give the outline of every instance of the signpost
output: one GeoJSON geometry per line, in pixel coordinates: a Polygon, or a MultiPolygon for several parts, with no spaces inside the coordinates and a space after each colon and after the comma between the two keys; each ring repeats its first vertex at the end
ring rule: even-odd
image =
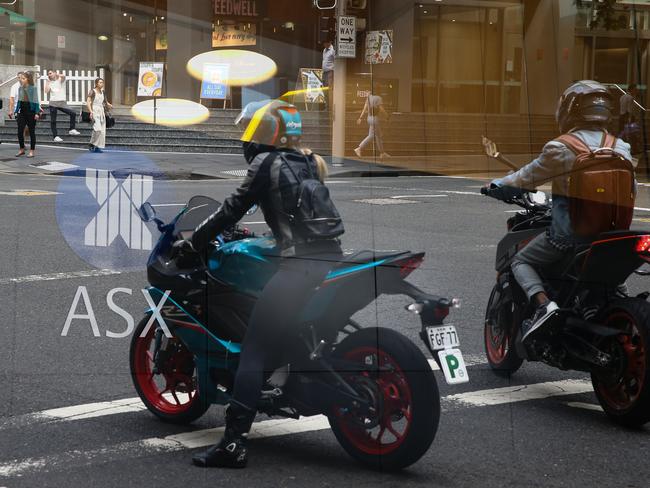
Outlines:
{"type": "Polygon", "coordinates": [[[337,54],[339,58],[356,58],[356,17],[350,16],[339,16],[337,26],[337,54]]]}

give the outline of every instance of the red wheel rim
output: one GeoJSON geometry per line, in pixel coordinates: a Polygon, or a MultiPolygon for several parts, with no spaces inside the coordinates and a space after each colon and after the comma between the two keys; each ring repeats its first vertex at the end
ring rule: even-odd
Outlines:
{"type": "Polygon", "coordinates": [[[197,399],[197,393],[193,355],[176,338],[168,339],[172,342],[166,349],[173,352],[168,359],[161,364],[160,373],[154,373],[154,343],[156,327],[151,327],[146,336],[138,338],[136,343],[134,363],[135,367],[135,377],[141,391],[151,405],[161,412],[168,415],[178,415],[188,411],[197,399]]]}
{"type": "Polygon", "coordinates": [[[373,364],[371,370],[345,375],[347,381],[356,386],[358,391],[365,391],[367,397],[371,398],[376,413],[370,418],[362,418],[353,412],[336,409],[336,415],[342,432],[356,448],[367,454],[378,455],[391,453],[401,445],[408,435],[412,422],[412,399],[411,390],[406,377],[396,361],[389,355],[377,348],[369,347],[361,347],[353,350],[345,354],[345,359],[363,364],[373,364]]]}
{"type": "Polygon", "coordinates": [[[613,410],[624,411],[634,406],[642,392],[646,374],[646,348],[634,318],[626,312],[619,312],[609,317],[606,324],[611,327],[620,328],[626,331],[626,335],[621,335],[616,338],[624,355],[621,369],[617,375],[598,375],[597,389],[601,396],[613,410]]]}
{"type": "Polygon", "coordinates": [[[505,359],[510,349],[511,341],[510,333],[502,325],[503,318],[501,316],[501,311],[499,310],[496,314],[495,320],[490,319],[489,316],[486,320],[485,329],[485,338],[487,355],[491,363],[496,364],[501,364],[505,359]]]}

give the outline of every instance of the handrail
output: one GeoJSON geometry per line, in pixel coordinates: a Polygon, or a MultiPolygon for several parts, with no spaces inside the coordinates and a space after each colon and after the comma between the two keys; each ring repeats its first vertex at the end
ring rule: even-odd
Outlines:
{"type": "MultiPolygon", "coordinates": [[[[647,112],[648,110],[635,100],[633,100],[635,105],[641,109],[642,111],[647,112]]],[[[626,94],[628,93],[617,84],[613,83],[615,84],[611,84],[624,94],[626,94]]]]}
{"type": "Polygon", "coordinates": [[[0,83],[0,88],[1,88],[8,84],[12,82],[16,82],[17,80],[17,76],[14,75],[14,76],[0,83]]]}

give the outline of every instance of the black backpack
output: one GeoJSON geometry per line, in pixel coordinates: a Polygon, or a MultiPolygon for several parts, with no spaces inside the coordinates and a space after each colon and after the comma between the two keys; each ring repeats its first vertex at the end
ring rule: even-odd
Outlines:
{"type": "Polygon", "coordinates": [[[332,200],[328,189],[314,173],[310,159],[305,156],[306,172],[300,171],[300,176],[285,159],[284,155],[280,155],[283,162],[282,166],[287,168],[297,184],[297,189],[290,202],[284,202],[285,212],[292,225],[292,231],[299,237],[307,241],[333,239],[345,233],[341,217],[332,200]]]}

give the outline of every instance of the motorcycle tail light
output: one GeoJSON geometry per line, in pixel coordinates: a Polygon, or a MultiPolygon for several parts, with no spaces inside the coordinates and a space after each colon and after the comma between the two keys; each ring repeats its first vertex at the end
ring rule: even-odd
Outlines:
{"type": "Polygon", "coordinates": [[[399,268],[400,276],[405,279],[408,276],[416,269],[421,265],[424,259],[424,254],[419,254],[417,255],[408,257],[408,258],[398,261],[395,263],[399,268]]]}
{"type": "Polygon", "coordinates": [[[650,235],[643,235],[645,236],[640,236],[638,240],[637,241],[636,248],[636,252],[640,254],[646,254],[650,255],[650,235]]]}

